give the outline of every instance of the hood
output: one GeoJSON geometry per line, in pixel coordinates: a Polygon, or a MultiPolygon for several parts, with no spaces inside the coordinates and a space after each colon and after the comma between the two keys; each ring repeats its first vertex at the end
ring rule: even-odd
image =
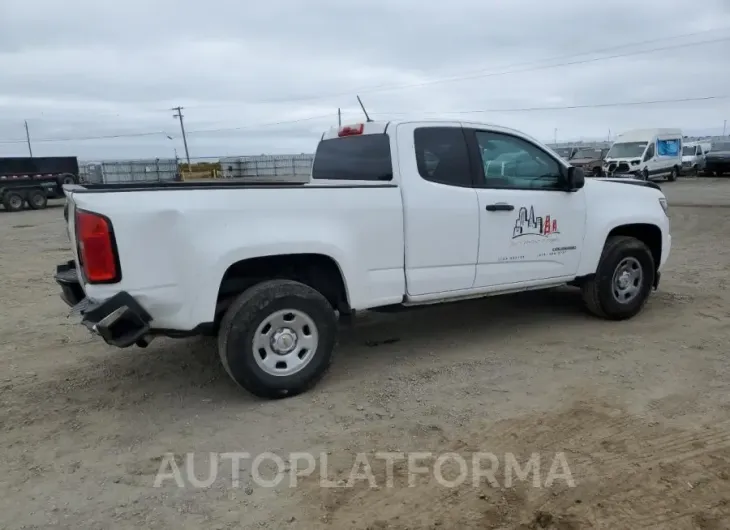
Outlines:
{"type": "Polygon", "coordinates": [[[687,162],[692,161],[698,157],[698,155],[684,155],[683,154],[682,159],[683,162],[687,162]]]}
{"type": "Polygon", "coordinates": [[[656,183],[652,181],[647,181],[630,177],[622,178],[606,177],[608,178],[592,179],[586,179],[585,186],[624,186],[628,185],[633,186],[661,191],[661,187],[656,183]]]}
{"type": "Polygon", "coordinates": [[[578,165],[578,164],[582,165],[600,161],[600,159],[594,158],[581,158],[577,159],[571,159],[570,162],[572,164],[578,165]]]}
{"type": "Polygon", "coordinates": [[[730,151],[709,151],[706,156],[709,158],[730,158],[730,151]]]}

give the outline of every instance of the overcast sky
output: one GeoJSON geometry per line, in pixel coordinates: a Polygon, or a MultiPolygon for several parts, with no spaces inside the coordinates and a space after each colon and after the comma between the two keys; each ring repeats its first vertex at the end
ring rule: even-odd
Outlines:
{"type": "Polygon", "coordinates": [[[508,0],[389,0],[347,1],[337,0],[124,0],[0,0],[0,143],[0,155],[27,155],[25,139],[23,120],[28,119],[34,155],[76,155],[83,159],[151,157],[185,156],[179,126],[170,108],[182,104],[191,157],[272,153],[313,152],[322,130],[337,123],[337,108],[342,107],[345,123],[361,119],[355,96],[358,92],[375,119],[451,116],[516,127],[546,141],[600,138],[634,127],[681,127],[688,133],[722,134],[724,120],[730,117],[730,98],[639,106],[520,111],[513,109],[575,106],[730,95],[730,0],[709,0],[689,4],[686,0],[508,0]],[[69,141],[41,140],[149,133],[145,136],[69,141]],[[636,51],[668,48],[640,55],[636,51]]]}

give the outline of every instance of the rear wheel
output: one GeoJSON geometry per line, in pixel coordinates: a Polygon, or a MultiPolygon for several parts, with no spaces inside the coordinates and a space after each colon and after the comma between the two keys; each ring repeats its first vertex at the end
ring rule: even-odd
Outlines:
{"type": "Polygon", "coordinates": [[[16,192],[7,192],[3,197],[3,204],[6,210],[10,212],[15,212],[23,210],[24,198],[20,193],[16,192]]]}
{"type": "Polygon", "coordinates": [[[635,238],[626,236],[612,236],[607,240],[594,277],[582,286],[583,299],[588,310],[596,316],[612,320],[622,320],[630,318],[639,313],[646,303],[652,289],[656,272],[654,259],[648,247],[641,241],[635,238]]]}
{"type": "Polygon", "coordinates": [[[668,179],[671,182],[676,181],[679,172],[678,171],[677,166],[673,167],[669,176],[668,179]]]}
{"type": "Polygon", "coordinates": [[[57,180],[58,184],[62,186],[66,184],[75,184],[76,182],[74,175],[70,174],[64,174],[59,176],[57,180]]]}
{"type": "Polygon", "coordinates": [[[44,190],[33,190],[28,194],[27,198],[27,202],[30,208],[35,210],[47,208],[47,196],[44,190]]]}
{"type": "Polygon", "coordinates": [[[337,324],[335,311],[325,297],[313,288],[298,282],[287,280],[272,280],[260,283],[246,290],[232,303],[222,320],[218,338],[218,350],[223,365],[230,377],[241,387],[257,396],[267,398],[280,398],[299,394],[307,390],[323,377],[329,367],[336,340],[337,324]]]}

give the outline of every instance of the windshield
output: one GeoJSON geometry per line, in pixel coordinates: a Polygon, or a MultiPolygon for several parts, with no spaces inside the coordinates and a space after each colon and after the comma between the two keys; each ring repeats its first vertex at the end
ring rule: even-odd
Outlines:
{"type": "Polygon", "coordinates": [[[601,159],[601,151],[594,149],[583,149],[577,151],[572,158],[575,159],[588,159],[586,158],[595,159],[601,159]]]}
{"type": "Polygon", "coordinates": [[[612,146],[607,155],[607,158],[625,158],[638,157],[642,156],[647,145],[647,142],[627,142],[623,143],[616,143],[612,146]]]}
{"type": "Polygon", "coordinates": [[[717,142],[712,144],[712,151],[730,151],[730,142],[717,142]]]}
{"type": "Polygon", "coordinates": [[[685,156],[693,156],[697,153],[695,153],[696,147],[694,146],[684,146],[682,151],[682,155],[685,156]]]}
{"type": "Polygon", "coordinates": [[[384,134],[370,134],[323,140],[319,143],[314,159],[312,171],[312,179],[372,180],[392,180],[392,166],[390,145],[388,136],[384,134]]]}

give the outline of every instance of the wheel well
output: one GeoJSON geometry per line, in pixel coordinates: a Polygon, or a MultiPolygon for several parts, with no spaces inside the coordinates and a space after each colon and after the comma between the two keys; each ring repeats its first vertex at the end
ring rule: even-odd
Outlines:
{"type": "Polygon", "coordinates": [[[633,237],[645,243],[649,248],[652,254],[656,268],[660,264],[662,249],[662,237],[661,230],[656,225],[648,224],[630,224],[621,226],[615,228],[609,233],[609,237],[614,236],[628,236],[633,237]]]}
{"type": "Polygon", "coordinates": [[[227,269],[222,279],[218,294],[216,312],[217,316],[230,304],[234,297],[253,285],[270,279],[288,279],[301,282],[317,290],[329,301],[333,308],[345,314],[350,312],[346,289],[342,273],[337,263],[329,256],[318,254],[294,254],[290,255],[276,255],[252,258],[240,261],[233,264],[227,269]]]}

